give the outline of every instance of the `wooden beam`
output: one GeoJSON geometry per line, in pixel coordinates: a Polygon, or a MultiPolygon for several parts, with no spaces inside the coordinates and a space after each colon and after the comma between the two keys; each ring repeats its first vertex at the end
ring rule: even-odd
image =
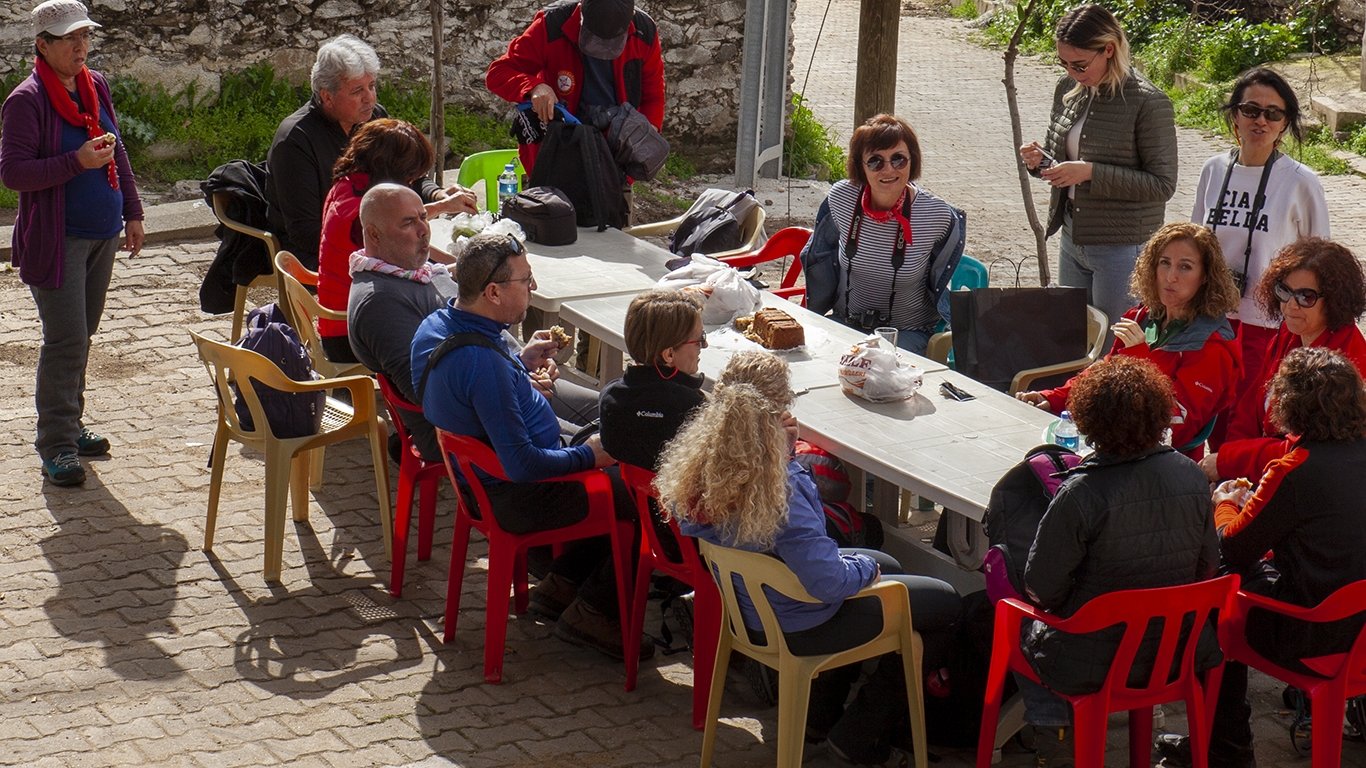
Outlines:
{"type": "Polygon", "coordinates": [[[900,9],[900,0],[861,0],[854,114],[855,126],[860,125],[872,116],[881,113],[895,113],[895,99],[900,9]]]}

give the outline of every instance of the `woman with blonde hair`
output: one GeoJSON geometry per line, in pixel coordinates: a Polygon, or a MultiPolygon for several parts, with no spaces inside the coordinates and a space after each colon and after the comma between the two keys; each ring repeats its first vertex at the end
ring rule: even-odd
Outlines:
{"type": "Polygon", "coordinates": [[[1129,293],[1130,276],[1142,245],[1163,223],[1166,202],[1175,191],[1178,162],[1173,110],[1168,96],[1132,68],[1129,46],[1121,25],[1110,12],[1097,4],[1084,4],[1062,15],[1054,32],[1059,65],[1065,70],[1055,89],[1051,119],[1044,145],[1034,142],[1020,147],[1020,155],[1030,172],[1052,186],[1047,234],[1061,231],[1058,280],[1063,285],[1087,288],[1088,302],[1115,320],[1132,304],[1129,293]]]}
{"type": "MultiPolygon", "coordinates": [[[[1242,368],[1242,348],[1226,313],[1238,307],[1238,291],[1214,233],[1201,225],[1183,222],[1165,225],[1146,244],[1132,274],[1131,291],[1140,298],[1140,304],[1128,310],[1112,329],[1116,337],[1108,358],[1119,355],[1151,360],[1171,382],[1176,399],[1171,423],[1172,445],[1197,461],[1203,456],[1204,439],[1215,416],[1233,403],[1242,368]]],[[[1016,393],[1017,398],[1050,412],[1061,413],[1076,382],[1085,372],[1059,387],[1045,391],[1016,393]]]]}
{"type": "MultiPolygon", "coordinates": [[[[786,362],[764,351],[735,354],[722,374],[711,399],[665,449],[656,483],[662,507],[679,519],[682,532],[718,545],[774,554],[790,568],[817,603],[805,603],[775,593],[769,596],[789,649],[797,655],[821,655],[855,647],[880,634],[883,625],[879,600],[852,596],[883,577],[906,583],[916,627],[924,642],[923,669],[938,671],[946,664],[961,604],[953,587],[938,579],[900,574],[900,565],[892,558],[878,551],[841,549],[826,534],[822,504],[813,477],[792,457],[796,431],[784,429],[792,400],[786,362]]],[[[825,672],[813,682],[807,725],[807,741],[827,740],[832,753],[861,764],[880,764],[888,759],[893,741],[908,718],[901,660],[890,653],[847,709],[843,705],[860,672],[858,664],[825,672]]],[[[760,632],[761,624],[743,587],[736,587],[748,630],[760,632]]]]}

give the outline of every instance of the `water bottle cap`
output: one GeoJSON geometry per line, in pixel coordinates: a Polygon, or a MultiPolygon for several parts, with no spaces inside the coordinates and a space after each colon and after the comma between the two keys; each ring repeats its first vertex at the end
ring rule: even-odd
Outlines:
{"type": "Polygon", "coordinates": [[[511,172],[515,171],[515,164],[510,162],[505,165],[505,171],[511,172]]]}
{"type": "Polygon", "coordinates": [[[1070,421],[1072,420],[1072,416],[1070,410],[1062,410],[1061,417],[1063,420],[1070,421]]]}

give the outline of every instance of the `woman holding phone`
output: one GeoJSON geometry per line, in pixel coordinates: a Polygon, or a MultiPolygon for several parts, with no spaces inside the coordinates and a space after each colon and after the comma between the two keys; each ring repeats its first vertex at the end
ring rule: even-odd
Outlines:
{"type": "MultiPolygon", "coordinates": [[[[1315,171],[1280,152],[1279,147],[1287,134],[1301,140],[1304,134],[1296,91],[1277,73],[1258,67],[1241,76],[1221,110],[1238,146],[1207,159],[1201,171],[1191,221],[1210,227],[1218,238],[1241,291],[1241,302],[1233,317],[1241,321],[1240,333],[1245,367],[1233,403],[1238,401],[1260,369],[1269,344],[1276,336],[1280,323],[1258,303],[1254,290],[1277,253],[1301,237],[1331,238],[1324,191],[1315,171]]],[[[1221,445],[1229,419],[1225,418],[1211,437],[1211,446],[1221,445]]]]}
{"type": "Polygon", "coordinates": [[[1063,285],[1087,288],[1089,302],[1115,321],[1135,303],[1129,295],[1130,277],[1143,244],[1163,224],[1165,205],[1176,189],[1177,148],[1172,105],[1164,93],[1131,67],[1129,46],[1122,27],[1111,13],[1097,4],[1084,4],[1065,13],[1056,26],[1055,37],[1058,59],[1065,72],[1056,86],[1050,123],[1044,145],[1034,142],[1020,147],[1020,156],[1032,174],[1040,177],[1052,187],[1047,235],[1061,231],[1058,281],[1063,285]]]}

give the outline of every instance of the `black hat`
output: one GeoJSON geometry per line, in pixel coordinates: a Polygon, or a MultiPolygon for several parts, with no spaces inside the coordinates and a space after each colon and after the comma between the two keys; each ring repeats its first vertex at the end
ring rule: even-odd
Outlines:
{"type": "Polygon", "coordinates": [[[628,30],[634,14],[634,0],[580,0],[581,13],[580,48],[586,54],[595,58],[611,60],[620,55],[624,49],[628,30]]]}

